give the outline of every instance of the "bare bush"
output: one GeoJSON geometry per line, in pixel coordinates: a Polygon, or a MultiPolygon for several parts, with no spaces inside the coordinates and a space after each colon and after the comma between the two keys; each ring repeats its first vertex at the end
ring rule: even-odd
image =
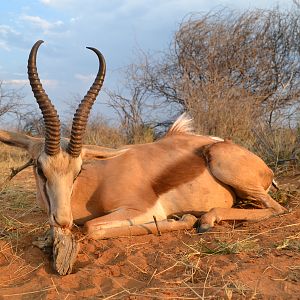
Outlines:
{"type": "Polygon", "coordinates": [[[300,143],[299,139],[300,135],[299,128],[293,129],[287,128],[283,126],[273,127],[269,127],[262,123],[256,125],[256,129],[252,131],[252,135],[250,139],[243,144],[251,150],[254,150],[259,156],[263,157],[268,164],[270,166],[275,170],[280,166],[284,164],[293,165],[299,162],[299,158],[300,143]]]}
{"type": "MultiPolygon", "coordinates": [[[[90,144],[99,145],[109,147],[117,147],[122,145],[126,143],[126,139],[120,129],[120,125],[115,126],[110,123],[109,120],[100,113],[92,112],[89,118],[84,137],[84,144],[90,144]]],[[[62,136],[69,138],[70,136],[71,130],[74,114],[80,103],[83,97],[79,95],[74,95],[73,100],[65,103],[67,107],[66,112],[65,110],[64,126],[62,126],[62,136]]]]}
{"type": "Polygon", "coordinates": [[[43,118],[39,111],[36,110],[34,111],[25,112],[19,116],[18,121],[18,130],[32,136],[44,136],[45,134],[45,128],[43,118]]]}
{"type": "Polygon", "coordinates": [[[149,96],[147,92],[143,87],[139,85],[138,79],[140,75],[140,66],[130,65],[125,70],[124,74],[125,80],[122,87],[125,88],[125,92],[120,90],[116,91],[108,90],[106,92],[109,98],[108,104],[117,114],[120,124],[120,129],[125,138],[127,144],[134,144],[139,143],[152,142],[154,138],[154,132],[153,128],[157,126],[156,113],[162,109],[162,101],[153,101],[149,96]]]}
{"type": "MultiPolygon", "coordinates": [[[[120,92],[116,92],[108,91],[107,93],[110,99],[109,106],[112,107],[117,114],[119,119],[120,125],[120,129],[124,137],[127,144],[133,144],[153,141],[153,131],[149,125],[147,125],[144,119],[145,115],[145,111],[147,108],[147,100],[143,91],[142,91],[137,87],[133,87],[132,94],[128,97],[123,96],[120,92]]],[[[154,105],[150,106],[153,107],[154,105]]]]}
{"type": "Polygon", "coordinates": [[[226,10],[214,12],[204,15],[193,15],[186,21],[182,23],[168,52],[155,61],[146,56],[143,61],[138,64],[139,71],[135,73],[135,84],[145,96],[155,99],[161,99],[181,112],[188,111],[194,119],[197,132],[231,138],[243,144],[250,144],[251,149],[259,151],[258,146],[262,139],[272,138],[275,143],[268,141],[274,155],[265,159],[274,161],[276,155],[277,160],[290,156],[296,145],[297,135],[297,122],[296,113],[300,95],[300,16],[297,10],[285,11],[275,10],[255,10],[242,13],[226,10]],[[280,138],[274,140],[274,134],[284,135],[288,139],[284,144],[280,138]],[[261,132],[269,133],[263,136],[261,132]],[[289,143],[289,147],[284,146],[289,143]]]}
{"type": "Polygon", "coordinates": [[[8,114],[16,116],[20,116],[20,107],[24,106],[21,101],[24,97],[21,92],[21,90],[9,88],[9,87],[5,85],[3,81],[0,81],[0,120],[3,120],[4,116],[7,116],[8,114]]]}
{"type": "Polygon", "coordinates": [[[104,146],[111,147],[119,147],[125,143],[125,139],[121,131],[119,128],[113,127],[104,117],[99,114],[91,116],[88,123],[85,134],[84,142],[87,144],[91,144],[104,146]]]}

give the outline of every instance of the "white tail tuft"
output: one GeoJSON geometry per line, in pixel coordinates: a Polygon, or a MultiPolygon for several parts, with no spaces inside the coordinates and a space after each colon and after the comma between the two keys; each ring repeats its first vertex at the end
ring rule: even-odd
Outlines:
{"type": "Polygon", "coordinates": [[[189,117],[188,117],[186,113],[183,113],[174,123],[170,129],[168,130],[167,135],[180,134],[192,134],[194,130],[193,125],[192,126],[193,120],[189,117]]]}

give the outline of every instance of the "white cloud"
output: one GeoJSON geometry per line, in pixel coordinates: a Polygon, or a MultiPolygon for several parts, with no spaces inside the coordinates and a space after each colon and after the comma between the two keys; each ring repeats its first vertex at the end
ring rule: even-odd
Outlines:
{"type": "MultiPolygon", "coordinates": [[[[58,7],[72,7],[79,2],[86,2],[84,1],[65,0],[40,0],[41,3],[47,6],[58,7]]],[[[84,3],[83,3],[84,5],[86,4],[84,3]]]]}
{"type": "Polygon", "coordinates": [[[74,23],[80,20],[80,17],[72,17],[71,19],[70,17],[70,22],[73,23],[74,23]]]}
{"type": "Polygon", "coordinates": [[[5,51],[10,51],[10,47],[8,45],[6,41],[2,40],[0,40],[0,49],[7,50],[5,51]]]}
{"type": "Polygon", "coordinates": [[[95,78],[95,74],[93,74],[85,75],[81,74],[78,73],[74,75],[75,78],[81,80],[83,82],[92,82],[95,78]]]}
{"type": "Polygon", "coordinates": [[[28,80],[22,79],[13,79],[11,80],[4,80],[3,82],[4,84],[17,85],[24,85],[28,83],[28,80]]]}
{"type": "Polygon", "coordinates": [[[22,73],[14,72],[13,75],[16,76],[22,77],[24,74],[22,73]]]}
{"type": "Polygon", "coordinates": [[[18,32],[11,27],[7,25],[0,25],[0,34],[2,37],[6,37],[10,34],[19,34],[18,32]]]}
{"type": "MultiPolygon", "coordinates": [[[[11,85],[21,86],[23,85],[27,85],[29,83],[28,79],[12,79],[10,80],[4,80],[3,83],[11,85]]],[[[41,80],[44,87],[45,86],[52,87],[57,86],[58,82],[55,80],[48,79],[44,80],[41,80]]]]}
{"type": "Polygon", "coordinates": [[[22,20],[30,23],[35,27],[40,28],[45,32],[43,33],[48,33],[50,30],[60,26],[63,25],[63,22],[61,21],[50,22],[38,16],[23,15],[19,18],[22,20]]]}
{"type": "Polygon", "coordinates": [[[18,32],[10,26],[6,25],[0,25],[0,49],[7,50],[5,51],[10,51],[11,49],[9,41],[12,38],[16,38],[20,36],[20,33],[18,32]]]}

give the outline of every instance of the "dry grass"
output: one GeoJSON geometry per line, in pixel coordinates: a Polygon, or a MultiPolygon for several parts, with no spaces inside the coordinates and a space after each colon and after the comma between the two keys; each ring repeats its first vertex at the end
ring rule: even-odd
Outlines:
{"type": "Polygon", "coordinates": [[[105,120],[92,119],[87,126],[84,141],[88,144],[98,145],[115,148],[120,146],[125,143],[125,139],[122,135],[121,131],[117,128],[115,128],[109,125],[108,124],[105,120]]]}
{"type": "MultiPolygon", "coordinates": [[[[29,297],[39,294],[43,291],[31,291],[19,293],[5,293],[6,289],[22,282],[28,278],[44,264],[42,262],[37,265],[28,262],[24,257],[24,248],[31,244],[32,237],[35,233],[39,234],[45,230],[45,221],[41,221],[41,211],[37,208],[35,198],[35,186],[32,171],[28,169],[18,174],[19,175],[0,189],[0,204],[1,208],[0,215],[0,263],[1,267],[0,282],[0,288],[3,293],[2,296],[10,299],[14,299],[28,295],[29,297]]],[[[0,185],[5,182],[6,177],[10,174],[10,168],[22,165],[28,158],[25,152],[0,144],[0,164],[1,172],[0,185]]]]}
{"type": "Polygon", "coordinates": [[[9,146],[7,146],[1,143],[0,146],[0,162],[1,170],[5,172],[5,168],[6,169],[13,167],[16,164],[21,164],[25,162],[28,157],[26,152],[22,150],[17,148],[13,148],[9,146]]]}
{"type": "Polygon", "coordinates": [[[300,230],[299,232],[293,235],[287,237],[282,241],[276,245],[276,249],[280,250],[285,249],[291,250],[295,251],[300,252],[300,230]]]}
{"type": "Polygon", "coordinates": [[[35,187],[33,175],[30,168],[17,175],[17,180],[13,180],[7,183],[3,186],[7,177],[10,173],[10,169],[24,163],[28,158],[25,152],[21,150],[12,148],[1,144],[0,147],[0,166],[2,175],[0,179],[0,203],[1,207],[0,218],[0,240],[14,241],[15,242],[18,240],[20,235],[29,235],[38,230],[45,225],[43,224],[37,224],[33,219],[32,222],[25,221],[27,216],[36,213],[40,213],[40,211],[36,204],[35,197],[35,187]]]}
{"type": "MultiPolygon", "coordinates": [[[[182,281],[169,282],[170,289],[179,290],[185,289],[189,291],[190,296],[196,295],[198,299],[215,299],[215,297],[222,297],[222,299],[232,299],[232,297],[255,297],[259,296],[259,292],[255,289],[251,288],[241,281],[228,277],[219,282],[220,276],[219,271],[214,269],[216,262],[225,259],[228,255],[237,254],[250,255],[250,257],[259,257],[271,251],[274,247],[273,243],[268,244],[264,241],[266,237],[272,236],[278,232],[283,232],[289,228],[295,228],[295,230],[299,230],[300,223],[294,223],[273,228],[254,234],[248,230],[234,230],[227,232],[211,232],[208,237],[206,232],[205,239],[200,238],[198,241],[191,245],[182,241],[186,247],[186,251],[177,255],[173,253],[161,253],[170,260],[170,266],[156,273],[154,277],[162,279],[161,276],[166,276],[171,272],[182,272],[182,281]]],[[[299,245],[300,231],[295,234],[281,240],[276,246],[277,250],[285,250],[300,251],[299,245]]],[[[295,281],[299,280],[299,266],[292,266],[286,278],[295,281]]],[[[158,288],[148,288],[154,292],[163,292],[158,288]]],[[[163,295],[158,293],[161,297],[163,295]]]]}

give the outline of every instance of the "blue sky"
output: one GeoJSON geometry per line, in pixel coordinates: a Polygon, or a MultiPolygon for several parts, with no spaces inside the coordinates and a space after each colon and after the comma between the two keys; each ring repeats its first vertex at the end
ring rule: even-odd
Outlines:
{"type": "MultiPolygon", "coordinates": [[[[27,78],[27,60],[30,49],[36,40],[42,39],[46,42],[40,47],[38,58],[38,65],[39,73],[48,94],[60,112],[65,109],[63,102],[74,99],[74,95],[84,95],[93,80],[98,67],[96,56],[90,51],[86,50],[84,46],[92,46],[97,48],[104,54],[107,64],[107,74],[104,87],[113,88],[121,84],[121,70],[135,59],[136,49],[140,48],[147,52],[159,51],[168,47],[174,33],[185,16],[192,12],[204,12],[217,8],[227,7],[231,9],[271,8],[277,5],[282,8],[286,8],[292,5],[292,0],[280,0],[276,1],[266,0],[177,0],[81,0],[1,0],[0,6],[0,80],[13,87],[23,87],[23,92],[26,96],[26,101],[33,102],[27,78]]],[[[98,104],[97,109],[106,112],[107,108],[98,104]]],[[[98,102],[105,102],[105,96],[103,92],[98,102]]]]}

